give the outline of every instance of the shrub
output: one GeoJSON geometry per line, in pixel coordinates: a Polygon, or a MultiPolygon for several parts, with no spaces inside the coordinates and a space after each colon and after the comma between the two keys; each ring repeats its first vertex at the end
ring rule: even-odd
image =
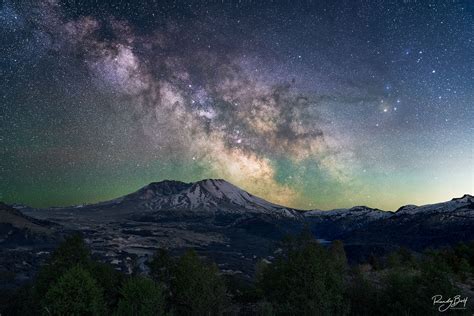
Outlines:
{"type": "Polygon", "coordinates": [[[173,270],[173,278],[171,281],[171,289],[174,302],[178,311],[187,314],[221,314],[227,305],[227,292],[224,280],[219,274],[218,267],[214,264],[207,264],[200,260],[195,251],[187,251],[184,255],[177,260],[176,265],[173,270]]]}
{"type": "Polygon", "coordinates": [[[95,280],[91,277],[90,273],[80,266],[75,266],[62,275],[54,285],[48,290],[42,303],[42,313],[45,315],[100,315],[105,312],[101,289],[97,285],[95,280]]]}
{"type": "Polygon", "coordinates": [[[276,314],[295,315],[321,315],[346,314],[349,308],[343,296],[344,286],[345,255],[341,250],[341,244],[335,246],[331,252],[327,250],[307,234],[303,234],[295,239],[288,239],[283,247],[285,251],[275,262],[264,269],[259,281],[259,285],[265,298],[272,306],[276,314]]]}
{"type": "Polygon", "coordinates": [[[121,290],[122,297],[118,303],[117,314],[125,316],[148,316],[163,315],[165,312],[165,298],[163,288],[162,286],[150,279],[142,277],[132,277],[125,282],[121,290]]]}

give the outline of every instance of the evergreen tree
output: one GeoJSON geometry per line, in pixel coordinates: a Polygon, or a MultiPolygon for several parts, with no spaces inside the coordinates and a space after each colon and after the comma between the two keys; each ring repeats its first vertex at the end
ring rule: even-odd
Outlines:
{"type": "Polygon", "coordinates": [[[343,242],[339,240],[336,240],[331,243],[329,250],[332,257],[334,261],[334,264],[339,265],[335,268],[340,271],[345,271],[347,268],[347,260],[346,253],[344,247],[343,242]]]}
{"type": "Polygon", "coordinates": [[[53,284],[67,271],[74,266],[79,265],[85,267],[90,264],[90,253],[80,236],[76,234],[65,239],[53,253],[45,265],[39,271],[34,284],[32,294],[32,305],[39,306],[45,295],[53,284]]]}
{"type": "Polygon", "coordinates": [[[90,264],[85,267],[90,273],[100,287],[103,291],[103,295],[108,309],[113,310],[116,308],[118,301],[120,297],[120,292],[124,276],[122,273],[114,269],[111,265],[104,263],[93,261],[91,261],[90,264]]]}
{"type": "Polygon", "coordinates": [[[289,238],[285,242],[283,255],[265,269],[259,283],[265,298],[273,307],[276,314],[289,315],[339,315],[347,313],[348,307],[343,296],[344,290],[344,274],[345,266],[341,263],[346,261],[340,246],[336,245],[334,249],[339,249],[335,257],[318,243],[307,232],[296,238],[289,238]]]}
{"type": "Polygon", "coordinates": [[[96,282],[92,277],[89,272],[80,266],[75,266],[63,274],[50,288],[47,292],[41,304],[43,315],[102,315],[105,311],[102,293],[96,282]]]}
{"type": "Polygon", "coordinates": [[[174,265],[174,261],[173,260],[166,249],[159,249],[154,255],[152,259],[148,264],[150,271],[150,276],[157,282],[161,282],[168,285],[170,282],[170,275],[174,265]]]}
{"type": "Polygon", "coordinates": [[[165,315],[165,295],[162,286],[150,279],[142,277],[132,277],[125,282],[122,288],[121,293],[122,297],[118,303],[117,314],[121,316],[146,316],[165,315]]]}
{"type": "Polygon", "coordinates": [[[191,250],[186,252],[183,256],[179,258],[173,271],[173,277],[171,281],[171,288],[173,296],[173,301],[176,305],[178,312],[186,314],[201,315],[218,315],[222,313],[227,304],[227,292],[224,280],[219,274],[219,270],[215,264],[207,264],[200,260],[196,252],[191,250]]]}
{"type": "Polygon", "coordinates": [[[346,290],[346,294],[350,303],[350,315],[358,316],[367,315],[384,315],[384,309],[380,302],[381,300],[381,293],[364,275],[360,270],[356,268],[350,277],[350,280],[346,290]]]}

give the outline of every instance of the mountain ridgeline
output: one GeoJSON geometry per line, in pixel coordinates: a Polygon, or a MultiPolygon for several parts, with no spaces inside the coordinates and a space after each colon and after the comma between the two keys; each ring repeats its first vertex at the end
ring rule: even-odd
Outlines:
{"type": "MultiPolygon", "coordinates": [[[[191,183],[168,181],[152,183],[128,195],[112,200],[95,204],[39,209],[22,206],[10,208],[22,216],[22,221],[31,222],[35,229],[28,230],[29,234],[35,236],[39,234],[48,238],[30,238],[33,242],[27,242],[23,239],[10,239],[9,231],[5,231],[1,241],[3,257],[20,249],[31,254],[29,261],[32,267],[37,265],[45,247],[50,244],[51,236],[65,235],[74,232],[81,232],[94,254],[126,273],[138,268],[147,273],[146,261],[160,248],[168,249],[172,253],[179,254],[190,248],[215,261],[222,272],[250,278],[257,262],[263,259],[272,262],[278,249],[274,247],[285,236],[306,229],[322,242],[337,240],[343,241],[350,261],[364,260],[372,254],[381,255],[402,246],[417,251],[430,247],[438,247],[474,239],[474,199],[470,194],[447,202],[422,206],[407,205],[394,212],[388,212],[363,206],[329,211],[303,211],[274,204],[253,195],[222,179],[210,179],[191,183]]],[[[6,267],[4,262],[0,262],[0,268],[28,279],[27,267],[20,265],[6,267]]],[[[14,227],[8,224],[3,223],[1,227],[14,227]]]]}
{"type": "Polygon", "coordinates": [[[208,179],[192,183],[187,183],[176,181],[165,181],[152,183],[138,190],[138,191],[121,198],[103,203],[111,205],[119,205],[125,203],[130,203],[141,209],[147,209],[155,211],[182,211],[191,214],[201,213],[214,214],[220,213],[227,214],[251,213],[254,214],[265,214],[275,217],[296,217],[302,212],[296,210],[277,205],[264,200],[249,193],[222,179],[208,179]]]}

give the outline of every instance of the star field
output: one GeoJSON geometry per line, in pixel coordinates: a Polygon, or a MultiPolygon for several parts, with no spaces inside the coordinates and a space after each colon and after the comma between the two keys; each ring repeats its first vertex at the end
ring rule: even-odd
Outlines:
{"type": "Polygon", "coordinates": [[[432,203],[474,192],[473,134],[474,130],[473,8],[467,1],[344,1],[337,4],[331,1],[49,1],[2,1],[0,8],[0,155],[0,201],[38,206],[69,205],[107,200],[130,192],[150,182],[166,179],[194,181],[206,178],[223,178],[255,194],[273,202],[304,209],[324,209],[362,205],[391,210],[408,203],[432,203]]]}

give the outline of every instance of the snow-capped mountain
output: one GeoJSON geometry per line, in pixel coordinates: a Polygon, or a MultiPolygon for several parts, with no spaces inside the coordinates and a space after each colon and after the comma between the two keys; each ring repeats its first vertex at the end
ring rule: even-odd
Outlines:
{"type": "Polygon", "coordinates": [[[398,209],[395,214],[399,216],[401,215],[412,214],[412,215],[417,214],[441,213],[458,212],[465,212],[470,215],[474,217],[474,197],[466,193],[463,197],[459,198],[454,198],[450,201],[440,203],[424,205],[423,206],[409,205],[404,206],[398,209]]]}
{"type": "Polygon", "coordinates": [[[336,239],[349,232],[362,229],[371,223],[379,221],[389,217],[393,214],[392,213],[363,206],[358,206],[347,209],[338,209],[327,211],[316,210],[304,212],[305,221],[311,228],[314,233],[324,239],[336,239]]]}
{"type": "Polygon", "coordinates": [[[115,201],[116,204],[134,202],[147,209],[155,211],[178,211],[180,210],[188,212],[257,213],[280,217],[289,217],[293,218],[301,216],[300,212],[295,210],[271,203],[253,195],[222,179],[208,179],[192,183],[187,183],[176,181],[165,181],[152,183],[135,192],[115,201]]]}
{"type": "Polygon", "coordinates": [[[452,244],[462,241],[474,240],[474,198],[470,195],[465,195],[460,198],[455,198],[450,201],[422,206],[409,205],[401,207],[398,211],[392,213],[380,220],[368,222],[362,229],[347,230],[339,236],[348,243],[363,244],[387,244],[402,245],[414,249],[421,250],[427,247],[435,247],[452,244]]]}
{"type": "Polygon", "coordinates": [[[314,233],[325,239],[341,239],[358,243],[385,243],[389,241],[411,246],[420,245],[420,247],[437,244],[450,243],[456,240],[474,238],[474,198],[470,195],[465,195],[460,198],[455,198],[450,201],[422,206],[408,205],[401,207],[397,212],[389,212],[363,206],[359,206],[348,209],[339,209],[328,211],[321,211],[317,210],[304,213],[305,218],[314,233]]]}
{"type": "Polygon", "coordinates": [[[331,217],[332,219],[349,217],[354,218],[358,217],[359,218],[364,218],[367,220],[376,220],[390,216],[391,212],[384,211],[379,209],[370,208],[365,206],[357,206],[347,209],[336,209],[327,211],[317,210],[308,211],[304,213],[305,217],[331,217]]]}

